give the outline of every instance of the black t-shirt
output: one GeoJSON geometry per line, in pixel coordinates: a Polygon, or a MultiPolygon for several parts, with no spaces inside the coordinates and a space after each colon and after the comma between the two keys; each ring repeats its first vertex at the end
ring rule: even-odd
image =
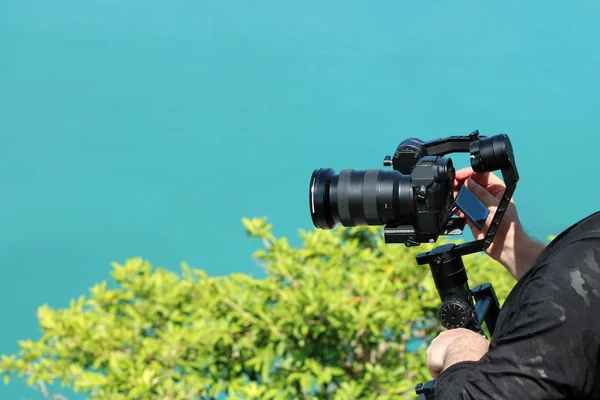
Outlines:
{"type": "Polygon", "coordinates": [[[495,332],[490,343],[489,351],[477,362],[461,362],[450,367],[440,375],[435,391],[435,399],[509,399],[513,400],[600,399],[600,211],[576,223],[556,237],[543,251],[527,273],[519,280],[505,301],[499,315],[495,332]]]}

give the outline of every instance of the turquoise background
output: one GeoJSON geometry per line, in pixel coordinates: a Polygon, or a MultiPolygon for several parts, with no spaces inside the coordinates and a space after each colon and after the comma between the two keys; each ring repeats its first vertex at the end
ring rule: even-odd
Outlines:
{"type": "MultiPolygon", "coordinates": [[[[2,310],[0,353],[14,352],[19,339],[38,336],[36,310],[43,302],[60,308],[98,281],[109,278],[110,262],[141,255],[155,264],[177,269],[182,259],[214,276],[240,271],[261,277],[262,271],[249,256],[261,243],[246,239],[240,218],[268,215],[277,234],[296,237],[298,228],[311,228],[307,194],[310,175],[314,167],[377,168],[404,138],[415,136],[425,139],[480,131],[485,134],[509,133],[522,177],[515,196],[524,225],[539,238],[556,233],[598,208],[598,149],[600,145],[600,31],[598,2],[364,1],[192,1],[122,0],[52,1],[4,0],[0,5],[0,299],[2,310]]],[[[0,399],[38,399],[42,397],[20,384],[0,387],[0,399]]],[[[466,154],[454,157],[456,164],[466,166],[466,154]]]]}

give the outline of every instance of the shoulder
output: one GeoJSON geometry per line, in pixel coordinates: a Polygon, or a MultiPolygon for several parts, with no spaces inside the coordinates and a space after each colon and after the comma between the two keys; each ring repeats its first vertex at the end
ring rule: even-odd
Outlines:
{"type": "Polygon", "coordinates": [[[600,328],[597,324],[597,311],[600,307],[600,235],[574,241],[562,246],[545,261],[535,266],[520,280],[515,288],[516,293],[512,301],[507,306],[504,317],[509,319],[526,316],[524,321],[512,321],[515,327],[521,325],[525,332],[533,325],[542,326],[546,329],[560,327],[570,332],[588,330],[593,331],[596,338],[600,341],[600,328]]]}
{"type": "Polygon", "coordinates": [[[579,220],[564,230],[548,244],[536,262],[536,264],[546,261],[553,257],[562,249],[574,243],[578,242],[587,238],[600,237],[600,211],[579,220]]]}
{"type": "MultiPolygon", "coordinates": [[[[596,277],[600,279],[600,212],[596,212],[580,220],[566,229],[547,246],[532,267],[528,278],[543,276],[562,278],[572,278],[566,280],[577,280],[576,275],[585,274],[596,277]]],[[[600,286],[600,281],[596,282],[600,286]]]]}
{"type": "Polygon", "coordinates": [[[528,272],[518,281],[504,303],[499,318],[498,325],[505,321],[507,322],[525,313],[530,318],[541,318],[545,315],[550,316],[557,323],[563,322],[568,316],[571,321],[590,316],[600,309],[600,212],[591,215],[577,222],[560,234],[544,251],[528,272]]]}

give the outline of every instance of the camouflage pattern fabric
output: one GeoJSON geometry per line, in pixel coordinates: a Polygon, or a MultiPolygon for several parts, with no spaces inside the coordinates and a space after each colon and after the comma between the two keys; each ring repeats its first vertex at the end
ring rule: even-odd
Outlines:
{"type": "Polygon", "coordinates": [[[435,392],[435,399],[481,399],[542,400],[567,399],[600,399],[600,211],[578,222],[563,232],[548,245],[529,270],[515,286],[505,301],[499,316],[495,333],[491,340],[489,352],[478,362],[463,362],[453,365],[440,375],[435,392]]]}

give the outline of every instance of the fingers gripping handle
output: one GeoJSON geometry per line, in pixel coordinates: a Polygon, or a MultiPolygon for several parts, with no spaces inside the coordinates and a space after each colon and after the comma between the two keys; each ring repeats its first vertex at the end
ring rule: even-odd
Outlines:
{"type": "Polygon", "coordinates": [[[500,170],[502,174],[506,187],[483,242],[483,247],[484,251],[491,244],[500,223],[514,192],[519,177],[514,158],[513,148],[509,137],[505,134],[500,134],[471,142],[470,146],[471,160],[471,166],[475,172],[486,172],[500,170]]]}
{"type": "MultiPolygon", "coordinates": [[[[473,170],[480,173],[500,170],[506,186],[505,190],[484,239],[477,241],[466,243],[457,247],[457,254],[468,254],[487,249],[492,241],[514,192],[519,177],[514,158],[513,147],[507,134],[501,134],[489,137],[485,136],[480,136],[477,130],[467,136],[457,136],[444,139],[438,139],[422,144],[428,155],[441,155],[456,152],[470,152],[470,162],[473,170]]],[[[470,190],[463,185],[454,203],[478,229],[482,230],[489,215],[489,210],[470,190]]]]}
{"type": "MultiPolygon", "coordinates": [[[[491,244],[506,210],[514,193],[519,176],[515,162],[512,145],[509,138],[506,134],[502,134],[489,137],[480,138],[475,135],[469,146],[471,155],[470,159],[472,168],[476,172],[488,172],[500,170],[506,186],[491,223],[485,235],[484,239],[459,245],[456,249],[457,254],[468,254],[487,249],[491,244]]],[[[473,218],[468,215],[467,211],[461,208],[465,215],[477,225],[476,219],[482,217],[481,205],[474,202],[467,202],[472,193],[464,192],[463,196],[467,201],[463,201],[463,206],[471,212],[473,218]],[[469,203],[470,208],[464,204],[469,203]]]]}

